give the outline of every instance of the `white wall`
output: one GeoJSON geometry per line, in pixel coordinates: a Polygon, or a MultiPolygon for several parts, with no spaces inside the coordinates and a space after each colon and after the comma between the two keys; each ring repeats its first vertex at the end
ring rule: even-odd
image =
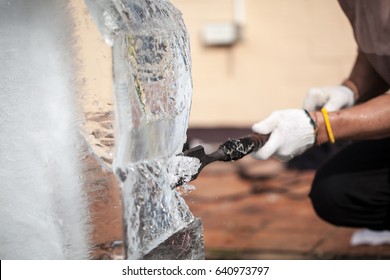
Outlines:
{"type": "Polygon", "coordinates": [[[301,107],[308,88],[312,86],[331,85],[340,83],[350,71],[356,52],[356,47],[350,25],[336,0],[244,0],[246,7],[246,20],[243,31],[243,41],[230,48],[207,48],[202,44],[201,35],[202,27],[208,23],[233,20],[233,0],[171,0],[173,4],[183,12],[184,18],[191,37],[194,90],[190,126],[247,126],[265,117],[273,110],[292,107],[301,107]]]}

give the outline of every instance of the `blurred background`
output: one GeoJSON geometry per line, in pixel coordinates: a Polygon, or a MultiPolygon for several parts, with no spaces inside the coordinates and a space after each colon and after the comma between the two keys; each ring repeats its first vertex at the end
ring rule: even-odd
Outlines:
{"type": "MultiPolygon", "coordinates": [[[[220,143],[230,137],[238,137],[250,131],[251,124],[264,118],[275,109],[300,108],[309,87],[340,84],[347,76],[352,66],[357,51],[350,26],[336,0],[170,0],[182,12],[191,40],[193,95],[188,134],[190,142],[203,144],[208,151],[215,149],[220,143]]],[[[234,163],[216,163],[205,168],[194,183],[196,189],[188,194],[183,194],[194,215],[203,219],[206,258],[253,259],[313,259],[390,258],[389,246],[350,246],[350,239],[355,229],[338,228],[319,220],[312,208],[308,196],[315,169],[292,169],[282,163],[272,159],[260,162],[247,157],[234,163]]],[[[97,155],[109,166],[112,160],[114,146],[113,127],[113,103],[111,49],[102,40],[82,0],[73,0],[79,34],[78,43],[85,74],[82,83],[86,93],[82,96],[86,122],[86,135],[97,155]]],[[[121,239],[121,219],[118,188],[108,168],[99,178],[106,183],[98,191],[92,206],[95,210],[95,222],[98,226],[94,241],[97,245],[96,258],[111,258],[115,242],[121,239]]]]}
{"type": "Polygon", "coordinates": [[[336,0],[276,0],[272,1],[262,0],[171,0],[173,4],[182,11],[191,39],[194,90],[190,126],[197,127],[228,126],[250,126],[255,122],[267,116],[272,110],[295,107],[301,108],[306,91],[312,86],[333,85],[340,83],[349,74],[356,52],[356,48],[350,26],[336,0]],[[229,26],[238,26],[237,32],[229,31],[229,26]]]}
{"type": "MultiPolygon", "coordinates": [[[[193,86],[193,99],[190,120],[190,127],[216,127],[220,126],[247,127],[267,116],[272,110],[296,107],[302,107],[303,99],[308,89],[313,86],[334,85],[339,83],[349,74],[356,52],[356,47],[350,26],[336,0],[275,0],[271,1],[261,0],[171,0],[173,4],[181,10],[191,38],[191,43],[193,86]]],[[[88,16],[83,1],[75,1],[76,12],[80,15],[79,26],[81,48],[87,75],[85,82],[90,93],[96,97],[93,104],[87,104],[98,110],[106,106],[112,98],[111,61],[110,48],[103,43],[93,21],[88,16]]]]}

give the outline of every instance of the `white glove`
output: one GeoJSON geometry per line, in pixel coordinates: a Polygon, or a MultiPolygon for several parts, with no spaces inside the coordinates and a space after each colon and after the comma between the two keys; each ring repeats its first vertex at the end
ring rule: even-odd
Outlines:
{"type": "Polygon", "coordinates": [[[272,156],[274,156],[283,161],[289,160],[295,156],[300,154],[313,145],[315,141],[315,135],[314,128],[310,122],[310,119],[303,109],[289,109],[285,110],[275,111],[268,117],[262,121],[255,123],[252,127],[253,131],[260,134],[271,134],[268,140],[263,147],[253,153],[252,156],[256,159],[265,160],[272,156]]]}
{"type": "Polygon", "coordinates": [[[317,87],[311,88],[308,92],[306,97],[304,101],[304,109],[310,111],[314,111],[320,108],[325,107],[329,111],[336,111],[342,108],[352,106],[354,103],[354,94],[352,90],[345,86],[341,85],[340,86],[322,87],[317,87]]]}

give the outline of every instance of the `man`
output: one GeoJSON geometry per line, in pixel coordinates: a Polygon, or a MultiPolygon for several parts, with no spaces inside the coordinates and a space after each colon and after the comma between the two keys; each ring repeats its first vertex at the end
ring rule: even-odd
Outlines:
{"type": "Polygon", "coordinates": [[[382,0],[364,1],[360,0],[339,0],[341,7],[351,23],[358,46],[358,54],[350,75],[342,85],[310,89],[304,103],[304,110],[294,109],[275,111],[268,118],[253,125],[253,131],[262,134],[271,134],[268,142],[259,150],[253,154],[256,159],[268,159],[271,155],[284,161],[302,153],[310,147],[328,142],[333,143],[340,140],[347,140],[352,142],[330,159],[317,171],[310,195],[315,210],[320,217],[335,225],[366,228],[377,231],[381,229],[380,238],[384,235],[390,239],[390,230],[390,94],[386,93],[390,86],[390,0],[382,0]]]}

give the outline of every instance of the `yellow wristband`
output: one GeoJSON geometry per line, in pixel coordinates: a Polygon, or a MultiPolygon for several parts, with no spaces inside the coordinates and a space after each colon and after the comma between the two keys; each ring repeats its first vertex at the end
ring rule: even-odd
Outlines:
{"type": "Polygon", "coordinates": [[[330,142],[331,144],[335,143],[335,139],[334,136],[330,123],[327,110],[324,108],[321,109],[321,110],[324,120],[327,132],[330,142]]]}

